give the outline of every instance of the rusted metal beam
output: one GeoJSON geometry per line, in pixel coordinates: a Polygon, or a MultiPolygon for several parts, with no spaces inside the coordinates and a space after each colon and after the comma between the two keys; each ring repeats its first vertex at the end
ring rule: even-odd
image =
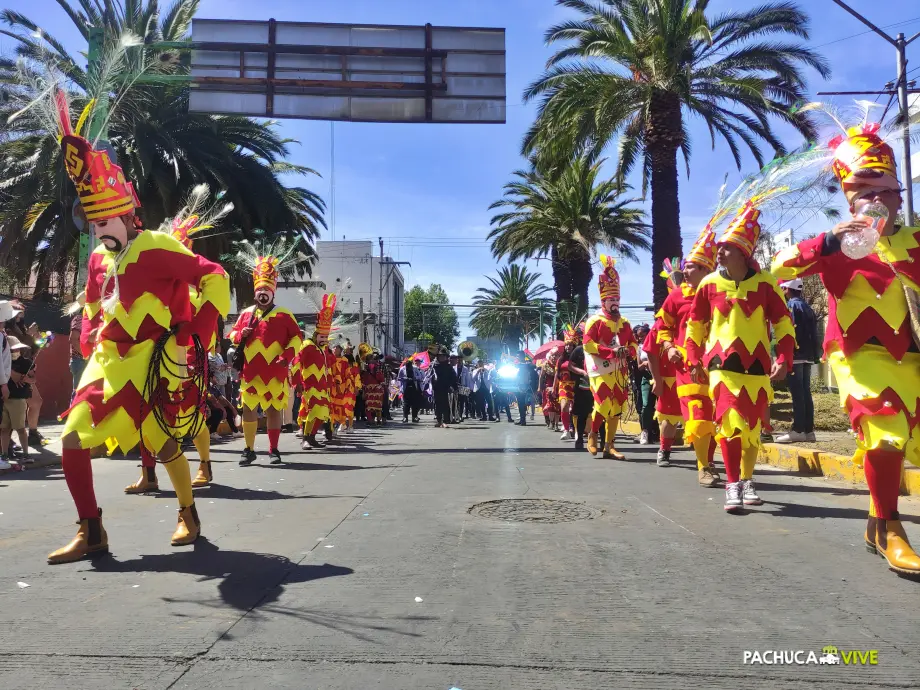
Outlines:
{"type": "MultiPolygon", "coordinates": [[[[271,44],[271,31],[268,45],[261,43],[211,42],[197,42],[193,44],[194,49],[199,51],[264,53],[273,54],[283,53],[288,54],[367,56],[398,57],[417,57],[424,58],[428,53],[426,49],[381,47],[332,46],[314,46],[290,44],[271,44]]],[[[431,55],[435,57],[442,57],[447,55],[448,51],[444,50],[430,50],[431,55]]],[[[496,54],[505,51],[473,51],[485,54],[495,52],[496,54]]]]}
{"type": "MultiPolygon", "coordinates": [[[[266,90],[266,113],[270,116],[274,114],[274,88],[276,57],[276,53],[272,51],[268,55],[266,90]]],[[[275,18],[270,18],[268,24],[268,47],[270,49],[276,45],[277,29],[277,24],[275,18]]]]}
{"type": "Polygon", "coordinates": [[[425,90],[425,119],[430,123],[433,119],[433,87],[432,64],[432,25],[428,22],[425,26],[425,82],[424,86],[425,90]]]}
{"type": "MultiPolygon", "coordinates": [[[[322,80],[288,79],[278,78],[273,79],[249,77],[244,78],[201,76],[192,78],[192,84],[202,84],[236,86],[269,86],[275,89],[287,86],[305,88],[366,89],[370,90],[421,91],[426,90],[426,85],[418,82],[386,82],[364,81],[322,80]]],[[[434,84],[430,87],[435,91],[446,91],[446,84],[434,84]]]]}

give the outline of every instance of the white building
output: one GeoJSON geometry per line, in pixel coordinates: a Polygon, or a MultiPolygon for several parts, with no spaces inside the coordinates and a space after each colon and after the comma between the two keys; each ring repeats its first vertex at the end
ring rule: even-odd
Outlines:
{"type": "MultiPolygon", "coordinates": [[[[374,255],[375,244],[370,241],[321,241],[316,243],[317,261],[313,267],[312,276],[305,281],[280,282],[275,300],[276,304],[292,311],[306,326],[307,332],[315,321],[315,310],[304,298],[300,290],[305,282],[322,282],[327,292],[334,292],[337,296],[337,311],[350,322],[339,331],[356,346],[364,340],[385,354],[399,355],[403,353],[404,305],[404,276],[390,257],[374,255]],[[360,320],[363,309],[364,336],[361,331],[360,320]]],[[[239,313],[234,298],[233,313],[239,313]]]]}

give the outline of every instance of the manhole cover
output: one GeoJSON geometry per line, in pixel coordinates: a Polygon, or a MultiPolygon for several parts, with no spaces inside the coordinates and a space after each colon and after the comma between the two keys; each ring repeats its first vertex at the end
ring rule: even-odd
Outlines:
{"type": "Polygon", "coordinates": [[[470,514],[481,517],[495,520],[519,522],[554,523],[568,522],[593,519],[601,515],[602,511],[595,509],[583,504],[568,501],[544,499],[502,499],[476,504],[468,510],[470,514]]]}

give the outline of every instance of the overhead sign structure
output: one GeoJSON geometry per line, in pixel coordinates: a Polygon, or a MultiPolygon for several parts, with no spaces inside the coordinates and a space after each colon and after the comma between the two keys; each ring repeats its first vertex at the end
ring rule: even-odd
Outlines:
{"type": "Polygon", "coordinates": [[[295,22],[194,19],[192,30],[192,84],[190,111],[263,117],[371,122],[504,123],[506,118],[505,29],[423,26],[361,25],[295,22]]]}

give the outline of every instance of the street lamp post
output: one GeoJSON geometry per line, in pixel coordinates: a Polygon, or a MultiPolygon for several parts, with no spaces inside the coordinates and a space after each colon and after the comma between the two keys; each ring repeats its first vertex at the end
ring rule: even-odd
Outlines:
{"type": "Polygon", "coordinates": [[[906,130],[903,139],[902,162],[902,170],[905,181],[904,210],[906,224],[910,225],[913,221],[913,198],[909,123],[908,92],[906,47],[920,36],[920,31],[908,39],[900,32],[894,39],[873,23],[850,7],[841,0],[832,0],[838,5],[887,41],[896,48],[897,82],[897,93],[900,113],[900,117],[906,130]]]}

